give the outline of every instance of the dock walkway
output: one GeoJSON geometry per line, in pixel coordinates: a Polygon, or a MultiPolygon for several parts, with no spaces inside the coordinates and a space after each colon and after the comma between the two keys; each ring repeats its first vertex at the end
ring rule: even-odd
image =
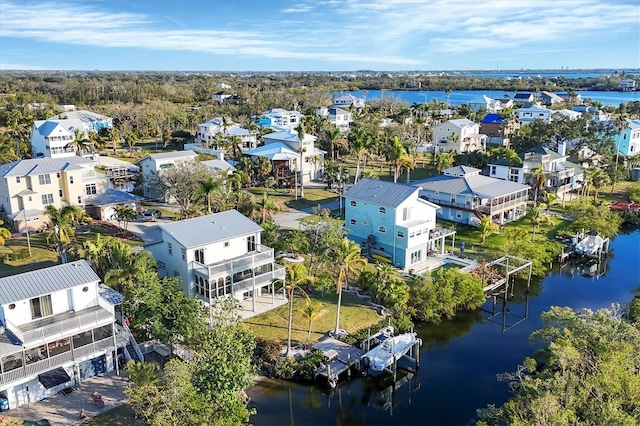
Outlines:
{"type": "Polygon", "coordinates": [[[328,337],[321,340],[313,346],[313,349],[322,351],[326,359],[325,363],[316,369],[315,375],[325,377],[330,384],[343,372],[347,371],[354,365],[359,366],[360,359],[364,352],[360,349],[338,340],[328,337]]]}

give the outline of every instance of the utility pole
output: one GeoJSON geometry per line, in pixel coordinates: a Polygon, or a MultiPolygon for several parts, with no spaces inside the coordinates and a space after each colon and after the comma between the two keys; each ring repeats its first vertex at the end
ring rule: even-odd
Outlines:
{"type": "Polygon", "coordinates": [[[24,214],[24,220],[25,224],[26,236],[28,248],[29,255],[30,259],[32,257],[32,253],[30,241],[29,231],[28,227],[27,218],[26,208],[23,210],[24,214]]]}

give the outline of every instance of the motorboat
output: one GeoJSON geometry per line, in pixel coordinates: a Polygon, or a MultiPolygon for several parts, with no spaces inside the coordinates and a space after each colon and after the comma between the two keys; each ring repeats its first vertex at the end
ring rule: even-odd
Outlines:
{"type": "Polygon", "coordinates": [[[407,353],[416,343],[420,343],[417,338],[417,333],[406,333],[385,339],[382,343],[372,349],[363,355],[361,359],[361,364],[366,370],[370,369],[374,371],[379,372],[389,367],[396,361],[407,353]]]}
{"type": "Polygon", "coordinates": [[[584,255],[593,255],[597,253],[602,247],[604,240],[601,236],[596,233],[593,233],[588,235],[576,244],[574,249],[577,254],[584,255]]]}

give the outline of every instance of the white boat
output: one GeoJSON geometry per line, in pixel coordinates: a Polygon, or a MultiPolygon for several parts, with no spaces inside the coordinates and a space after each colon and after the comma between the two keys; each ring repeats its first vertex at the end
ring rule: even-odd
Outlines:
{"type": "Polygon", "coordinates": [[[379,372],[390,366],[397,360],[409,352],[412,346],[418,343],[416,333],[407,333],[388,338],[380,344],[363,355],[361,359],[361,363],[364,368],[379,372]]]}
{"type": "Polygon", "coordinates": [[[592,255],[598,252],[601,248],[604,241],[602,237],[596,234],[588,235],[575,245],[575,252],[581,255],[592,255]]]}

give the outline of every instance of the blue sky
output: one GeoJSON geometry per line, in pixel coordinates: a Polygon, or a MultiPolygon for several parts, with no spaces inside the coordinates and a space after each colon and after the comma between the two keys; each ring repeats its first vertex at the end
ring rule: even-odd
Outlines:
{"type": "Polygon", "coordinates": [[[265,71],[419,70],[467,70],[579,68],[640,68],[640,7],[637,0],[338,0],[98,0],[78,1],[0,0],[0,69],[265,71]]]}

